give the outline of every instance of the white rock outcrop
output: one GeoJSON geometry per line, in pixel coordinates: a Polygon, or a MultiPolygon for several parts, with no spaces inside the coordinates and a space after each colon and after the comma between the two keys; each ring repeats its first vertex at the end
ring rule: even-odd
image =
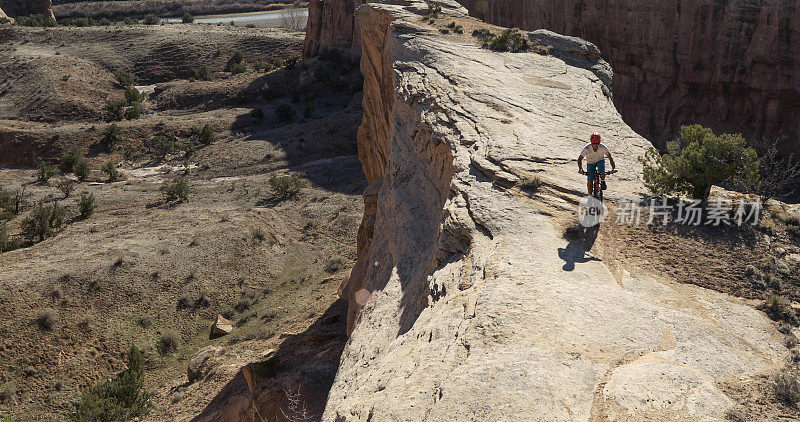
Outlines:
{"type": "MultiPolygon", "coordinates": [[[[365,118],[359,134],[359,153],[370,185],[365,193],[367,208],[359,236],[359,258],[348,285],[350,335],[323,417],[324,421],[423,421],[482,420],[491,421],[716,420],[733,404],[719,388],[719,382],[745,379],[781,365],[785,351],[771,323],[761,313],[729,296],[660,278],[657,274],[632,274],[597,259],[578,260],[573,245],[562,239],[551,213],[572,208],[569,199],[585,189],[585,179],[578,175],[574,160],[591,132],[601,131],[621,170],[610,182],[610,198],[635,197],[643,191],[637,159],[650,145],[624,123],[609,97],[610,67],[602,60],[593,44],[543,31],[530,36],[550,49],[549,55],[496,53],[481,48],[467,37],[444,35],[420,20],[426,2],[398,0],[364,4],[356,12],[362,35],[365,118]],[[539,174],[551,193],[528,197],[506,189],[522,177],[539,174]]],[[[444,0],[444,13],[468,23],[465,11],[452,0],[444,0]]]]}

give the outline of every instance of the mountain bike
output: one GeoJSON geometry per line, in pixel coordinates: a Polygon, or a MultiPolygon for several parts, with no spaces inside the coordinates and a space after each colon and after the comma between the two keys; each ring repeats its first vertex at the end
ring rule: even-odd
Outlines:
{"type": "Polygon", "coordinates": [[[603,175],[608,175],[613,174],[617,172],[617,170],[612,170],[612,171],[601,173],[590,172],[586,172],[587,175],[595,175],[593,187],[593,192],[592,196],[596,199],[602,204],[603,200],[603,189],[601,189],[601,185],[602,179],[598,176],[603,175]]]}

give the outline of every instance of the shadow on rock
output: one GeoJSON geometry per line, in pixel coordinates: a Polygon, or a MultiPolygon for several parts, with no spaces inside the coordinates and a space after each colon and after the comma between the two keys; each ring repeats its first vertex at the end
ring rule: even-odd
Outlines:
{"type": "Polygon", "coordinates": [[[303,332],[288,336],[274,352],[265,351],[263,360],[246,364],[193,421],[241,420],[245,421],[302,420],[320,420],[337,371],[340,358],[346,342],[346,302],[340,298],[328,308],[325,313],[303,332]]]}
{"type": "Polygon", "coordinates": [[[588,228],[578,225],[568,228],[565,235],[569,240],[568,245],[564,248],[558,248],[558,255],[565,263],[562,269],[566,271],[573,271],[576,263],[584,263],[592,261],[601,261],[599,258],[587,255],[587,252],[591,250],[597,238],[599,231],[599,226],[595,226],[588,228]]]}

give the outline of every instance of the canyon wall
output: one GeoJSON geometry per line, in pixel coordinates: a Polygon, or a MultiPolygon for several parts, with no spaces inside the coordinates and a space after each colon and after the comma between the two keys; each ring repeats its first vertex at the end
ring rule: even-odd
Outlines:
{"type": "Polygon", "coordinates": [[[610,95],[611,68],[592,43],[543,30],[528,33],[543,53],[509,54],[485,50],[468,34],[483,25],[452,0],[443,0],[445,18],[433,25],[421,18],[427,7],[423,1],[388,0],[361,5],[356,12],[361,34],[364,118],[358,136],[359,154],[369,185],[365,192],[365,213],[359,233],[358,260],[344,293],[349,300],[348,338],[322,420],[329,422],[403,420],[569,420],[573,421],[720,420],[735,403],[721,388],[723,381],[747,384],[782,366],[787,353],[773,324],[751,306],[719,293],[673,282],[666,276],[630,269],[593,255],[582,241],[563,240],[561,224],[574,224],[574,201],[585,188],[585,180],[577,175],[575,157],[595,129],[605,133],[619,168],[607,199],[638,198],[644,193],[637,159],[652,145],[624,123],[610,95]],[[537,175],[543,184],[535,194],[520,188],[520,182],[537,175]],[[441,31],[451,20],[464,27],[464,35],[441,31]]]}
{"type": "MultiPolygon", "coordinates": [[[[642,2],[637,0],[569,0],[561,2],[538,0],[459,0],[472,14],[490,23],[532,30],[541,28],[568,35],[580,37],[596,44],[615,70],[613,89],[615,102],[623,117],[638,133],[659,144],[671,138],[682,123],[701,123],[720,131],[741,132],[752,141],[758,142],[765,138],[783,138],[797,148],[800,134],[800,12],[796,0],[691,0],[642,2]]],[[[304,56],[313,57],[320,48],[336,47],[357,54],[359,49],[358,25],[352,13],[364,0],[311,0],[309,17],[309,29],[304,56]]]]}
{"type": "Polygon", "coordinates": [[[33,14],[42,14],[47,15],[54,19],[56,18],[53,13],[51,0],[0,0],[0,16],[5,15],[11,18],[16,18],[17,16],[21,16],[33,14]]]}
{"type": "Polygon", "coordinates": [[[363,0],[310,0],[308,8],[308,19],[306,29],[306,37],[303,49],[303,58],[315,57],[322,49],[333,48],[356,55],[360,55],[360,39],[358,25],[354,17],[355,8],[366,2],[363,0]]]}
{"type": "Polygon", "coordinates": [[[792,142],[795,149],[800,146],[800,21],[800,10],[797,0],[659,0],[643,2],[638,0],[569,0],[557,2],[542,0],[459,0],[472,14],[490,23],[532,30],[542,28],[583,38],[596,44],[615,70],[614,87],[615,102],[623,117],[637,132],[659,143],[669,139],[681,124],[700,123],[721,131],[741,132],[752,141],[761,141],[763,137],[782,138],[792,142]]]}

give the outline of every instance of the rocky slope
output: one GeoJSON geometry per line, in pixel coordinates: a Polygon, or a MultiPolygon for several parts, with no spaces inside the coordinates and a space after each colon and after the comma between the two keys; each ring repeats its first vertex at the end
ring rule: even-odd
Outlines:
{"type": "MultiPolygon", "coordinates": [[[[359,232],[358,259],[348,284],[350,334],[323,418],[327,421],[408,420],[709,420],[720,417],[735,404],[719,385],[728,382],[744,383],[781,365],[786,354],[775,329],[762,314],[730,296],[674,282],[661,274],[629,270],[589,253],[580,242],[561,240],[556,216],[573,210],[569,200],[586,187],[575,171],[574,157],[594,129],[605,132],[620,169],[610,191],[613,198],[637,197],[642,191],[636,159],[650,144],[624,123],[612,102],[608,88],[611,70],[591,43],[545,31],[530,34],[549,55],[496,53],[482,49],[467,35],[443,34],[420,19],[425,2],[399,0],[370,3],[356,11],[362,35],[365,115],[359,135],[359,154],[370,185],[365,191],[366,212],[359,232]],[[537,195],[526,195],[514,186],[520,178],[540,175],[546,187],[537,195]]],[[[445,20],[462,24],[467,34],[484,25],[465,16],[467,12],[452,0],[443,1],[445,20]]]]}
{"type": "Polygon", "coordinates": [[[55,19],[52,9],[52,4],[51,0],[0,0],[0,17],[5,16],[12,18],[19,16],[34,14],[43,14],[55,19]]]}
{"type": "Polygon", "coordinates": [[[637,131],[652,140],[663,141],[669,138],[682,123],[700,122],[718,130],[742,132],[750,139],[758,141],[763,137],[788,137],[796,148],[800,133],[796,123],[800,117],[800,68],[795,58],[800,57],[800,9],[797,1],[767,0],[745,1],[639,1],[573,0],[562,2],[535,0],[459,0],[469,9],[471,14],[494,24],[531,29],[543,28],[586,39],[596,44],[615,69],[614,87],[615,101],[625,121],[637,131]]]}

